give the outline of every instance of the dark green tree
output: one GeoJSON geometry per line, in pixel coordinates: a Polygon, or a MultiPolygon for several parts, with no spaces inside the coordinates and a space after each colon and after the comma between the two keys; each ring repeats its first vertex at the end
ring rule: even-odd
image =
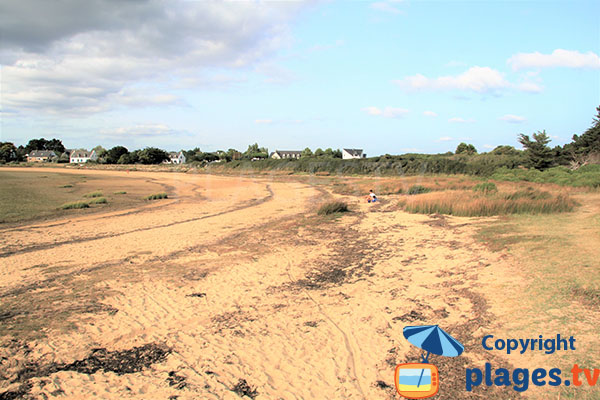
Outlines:
{"type": "Polygon", "coordinates": [[[524,134],[519,134],[518,140],[523,146],[525,148],[529,166],[539,170],[544,170],[552,166],[554,162],[552,150],[548,145],[551,140],[544,131],[532,134],[534,140],[531,140],[529,136],[524,134]]]}
{"type": "Polygon", "coordinates": [[[106,152],[105,156],[104,154],[105,162],[108,164],[117,164],[122,156],[129,153],[128,149],[123,146],[116,146],[106,151],[106,152]]]}
{"type": "Polygon", "coordinates": [[[600,154],[600,105],[596,109],[597,113],[596,117],[593,119],[592,126],[581,135],[573,135],[572,142],[565,146],[565,151],[570,152],[573,158],[578,158],[585,157],[591,154],[600,154]]]}
{"type": "Polygon", "coordinates": [[[5,163],[15,161],[19,160],[18,159],[17,149],[12,142],[0,142],[0,163],[5,163]]]}
{"type": "Polygon", "coordinates": [[[477,152],[476,148],[471,144],[467,144],[463,142],[458,145],[456,149],[455,154],[467,154],[471,155],[472,154],[476,154],[477,152]]]}
{"type": "Polygon", "coordinates": [[[512,146],[506,145],[500,145],[498,146],[492,150],[491,154],[502,155],[508,155],[512,156],[517,155],[521,152],[512,146]]]}
{"type": "Polygon", "coordinates": [[[169,159],[168,153],[164,150],[153,147],[148,147],[139,151],[139,163],[144,164],[159,164],[168,159],[169,159]]]}
{"type": "Polygon", "coordinates": [[[264,159],[268,158],[268,149],[263,147],[258,147],[260,146],[256,143],[253,144],[248,146],[248,149],[243,154],[243,158],[246,159],[252,159],[257,158],[264,159]]]}
{"type": "Polygon", "coordinates": [[[314,156],[317,157],[322,157],[326,154],[325,153],[321,148],[317,148],[314,153],[314,156]]]}
{"type": "Polygon", "coordinates": [[[307,148],[304,149],[301,154],[301,157],[309,157],[313,156],[313,153],[311,149],[307,147],[307,148]]]}
{"type": "Polygon", "coordinates": [[[59,155],[65,152],[65,147],[59,139],[55,139],[47,140],[44,137],[39,139],[33,139],[29,141],[26,147],[27,151],[38,150],[50,150],[55,151],[56,154],[59,155]]]}

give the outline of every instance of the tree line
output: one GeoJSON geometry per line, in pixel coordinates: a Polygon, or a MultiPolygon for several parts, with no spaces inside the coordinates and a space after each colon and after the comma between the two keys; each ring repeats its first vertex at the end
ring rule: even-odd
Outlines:
{"type": "MultiPolygon", "coordinates": [[[[388,155],[361,160],[361,165],[371,162],[388,162],[395,159],[413,161],[417,159],[429,163],[429,169],[462,172],[488,171],[493,168],[516,168],[521,166],[542,171],[555,166],[568,166],[575,169],[587,164],[600,164],[600,105],[590,127],[580,135],[573,135],[571,143],[551,148],[549,144],[551,140],[545,131],[536,132],[531,136],[521,133],[517,139],[525,150],[519,150],[507,145],[498,146],[489,153],[478,154],[477,149],[472,144],[460,143],[454,152],[435,155],[415,155],[394,156],[388,155]]],[[[132,151],[123,146],[116,146],[107,150],[98,145],[95,149],[98,158],[95,162],[102,164],[158,164],[170,159],[168,152],[155,147],[149,147],[132,151]]],[[[233,149],[204,152],[197,147],[190,150],[183,150],[187,163],[205,164],[215,162],[238,162],[269,159],[268,149],[255,143],[248,146],[247,150],[243,152],[233,149]]],[[[11,142],[0,142],[0,163],[19,162],[26,161],[26,155],[33,150],[52,150],[59,156],[55,162],[69,162],[69,157],[63,144],[59,139],[48,140],[42,138],[30,140],[25,146],[16,146],[11,142]]],[[[328,148],[324,150],[319,148],[314,151],[307,147],[301,153],[301,159],[308,160],[333,160],[342,158],[341,150],[328,148]]],[[[278,168],[277,160],[273,160],[266,167],[278,168]]],[[[286,159],[285,165],[300,160],[286,159]]],[[[370,169],[378,166],[360,167],[370,169]]]]}

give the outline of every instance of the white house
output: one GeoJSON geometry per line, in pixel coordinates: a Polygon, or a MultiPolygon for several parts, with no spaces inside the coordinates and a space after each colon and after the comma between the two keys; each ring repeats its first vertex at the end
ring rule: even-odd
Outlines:
{"type": "Polygon", "coordinates": [[[366,154],[364,154],[362,149],[342,149],[342,158],[345,159],[355,159],[366,158],[366,154]]]}
{"type": "Polygon", "coordinates": [[[166,161],[166,163],[175,164],[183,164],[186,162],[186,158],[182,150],[179,152],[170,152],[169,155],[169,160],[166,161]]]}
{"type": "Polygon", "coordinates": [[[99,158],[98,157],[94,149],[90,152],[86,150],[80,149],[79,150],[75,150],[71,151],[70,156],[70,163],[85,163],[89,161],[95,161],[99,158]]]}
{"type": "Polygon", "coordinates": [[[302,152],[300,151],[282,151],[276,150],[275,152],[271,153],[270,157],[276,159],[294,158],[297,159],[301,157],[302,152]]]}

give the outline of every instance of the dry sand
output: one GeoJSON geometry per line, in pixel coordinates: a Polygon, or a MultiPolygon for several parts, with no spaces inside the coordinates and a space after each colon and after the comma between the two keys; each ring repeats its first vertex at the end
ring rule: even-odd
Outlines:
{"type": "MultiPolygon", "coordinates": [[[[486,304],[492,282],[507,279],[508,262],[501,254],[490,252],[473,240],[475,219],[407,214],[396,209],[391,198],[376,204],[363,203],[358,197],[346,197],[353,211],[337,219],[316,217],[317,203],[333,195],[321,187],[294,180],[181,174],[130,172],[128,176],[150,177],[170,187],[170,199],[137,209],[48,221],[0,231],[0,301],[12,301],[14,312],[0,316],[16,330],[11,341],[4,337],[1,393],[6,391],[34,398],[109,399],[237,399],[244,393],[259,399],[373,399],[398,398],[393,388],[394,366],[400,362],[418,362],[419,353],[401,336],[404,325],[437,323],[467,346],[466,355],[453,359],[431,358],[439,366],[445,391],[441,398],[464,398],[464,368],[490,358],[481,352],[478,334],[499,325],[486,304]],[[26,328],[46,319],[37,332],[27,332],[26,328]],[[479,284],[479,276],[485,274],[488,286],[479,284]]],[[[517,393],[480,388],[472,395],[478,398],[515,398],[517,393]]],[[[86,171],[86,174],[108,174],[117,179],[126,172],[86,171]]]]}

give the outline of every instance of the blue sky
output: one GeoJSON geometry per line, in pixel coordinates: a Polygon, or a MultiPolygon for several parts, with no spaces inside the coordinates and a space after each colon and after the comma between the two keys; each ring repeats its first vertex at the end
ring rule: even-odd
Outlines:
{"type": "Polygon", "coordinates": [[[8,1],[0,6],[2,21],[2,115],[0,140],[24,144],[33,137],[60,137],[68,148],[123,145],[131,149],[154,145],[170,150],[198,147],[205,151],[232,148],[243,150],[254,141],[270,149],[363,148],[368,155],[453,151],[461,141],[474,144],[481,153],[503,143],[519,147],[516,135],[544,130],[553,138],[552,145],[565,143],[589,127],[600,102],[600,5],[597,1],[458,2],[452,1],[337,2],[217,2],[137,0],[125,3],[106,0],[90,0],[85,8],[76,0],[63,1],[59,8],[40,1],[8,1]]]}

